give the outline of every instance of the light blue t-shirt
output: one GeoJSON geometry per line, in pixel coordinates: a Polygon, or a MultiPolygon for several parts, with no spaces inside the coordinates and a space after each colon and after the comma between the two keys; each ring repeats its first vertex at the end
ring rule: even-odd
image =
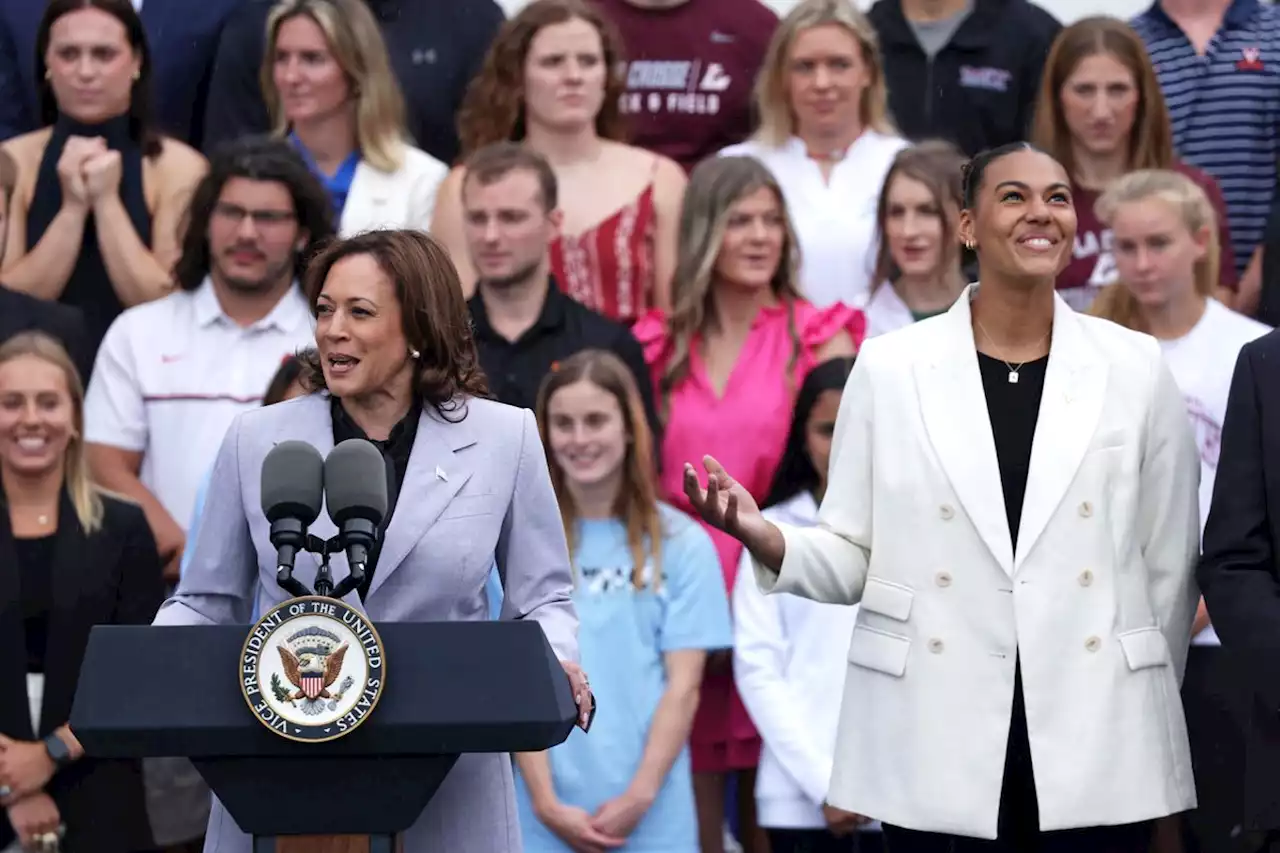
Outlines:
{"type": "MultiPolygon", "coordinates": [[[[603,803],[624,793],[638,768],[647,743],[651,723],[667,683],[663,654],[673,650],[731,648],[732,638],[728,603],[717,553],[710,537],[698,524],[670,506],[660,506],[665,533],[661,554],[661,575],[657,591],[653,592],[651,562],[644,567],[645,588],[636,591],[631,578],[633,563],[623,523],[617,520],[590,520],[580,523],[574,563],[576,584],[573,598],[580,622],[578,638],[582,665],[590,677],[599,708],[589,735],[575,728],[564,743],[548,751],[556,798],[593,814],[603,803]]],[[[673,765],[653,804],[621,849],[657,853],[699,853],[689,751],[687,745],[673,765]]],[[[535,817],[527,788],[517,773],[516,796],[526,853],[569,849],[535,817]]]]}

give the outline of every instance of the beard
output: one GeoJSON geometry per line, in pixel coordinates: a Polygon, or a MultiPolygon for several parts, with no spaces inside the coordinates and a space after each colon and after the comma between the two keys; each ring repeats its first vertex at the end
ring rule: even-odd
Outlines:
{"type": "Polygon", "coordinates": [[[213,265],[220,281],[232,290],[238,293],[247,295],[258,294],[271,290],[286,277],[292,278],[292,273],[295,267],[296,257],[291,254],[288,258],[277,263],[268,265],[261,276],[252,278],[231,275],[226,272],[215,259],[213,265]]]}

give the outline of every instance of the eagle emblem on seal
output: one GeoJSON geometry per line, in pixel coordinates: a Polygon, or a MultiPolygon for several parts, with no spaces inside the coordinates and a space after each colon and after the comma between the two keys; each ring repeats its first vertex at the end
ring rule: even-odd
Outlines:
{"type": "Polygon", "coordinates": [[[337,635],[319,627],[307,627],[295,633],[277,647],[285,675],[297,690],[287,697],[290,702],[300,702],[303,713],[318,714],[323,708],[325,701],[336,697],[328,690],[340,676],[344,658],[348,647],[337,635]]]}

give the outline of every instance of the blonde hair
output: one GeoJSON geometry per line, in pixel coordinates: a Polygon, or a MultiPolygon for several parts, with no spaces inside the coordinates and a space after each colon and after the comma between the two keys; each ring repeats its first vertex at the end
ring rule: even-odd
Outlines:
{"type": "Polygon", "coordinates": [[[35,357],[63,371],[73,408],[72,431],[68,444],[64,461],[64,483],[80,525],[86,533],[94,533],[101,527],[104,511],[101,491],[94,485],[89,475],[84,445],[84,388],[74,363],[62,344],[45,333],[30,331],[17,334],[0,346],[0,366],[21,357],[35,357]]]}
{"type": "Polygon", "coordinates": [[[347,76],[356,102],[356,135],[361,157],[384,174],[395,172],[403,165],[408,137],[404,100],[392,70],[386,47],[376,20],[363,0],[283,0],[272,9],[267,21],[266,42],[260,73],[260,82],[274,135],[283,136],[290,130],[273,74],[279,31],[284,22],[304,15],[320,28],[334,57],[347,76]]]}
{"type": "Polygon", "coordinates": [[[644,567],[647,561],[652,563],[651,588],[656,591],[660,585],[662,529],[656,475],[653,469],[653,442],[642,400],[632,373],[616,355],[599,349],[586,349],[553,366],[541,384],[536,403],[536,416],[571,555],[576,551],[578,513],[566,484],[563,470],[555,463],[550,444],[549,402],[557,391],[581,381],[589,382],[613,396],[621,410],[628,442],[622,467],[623,479],[612,512],[624,524],[633,561],[632,582],[636,590],[644,588],[644,567]]]}
{"type": "MultiPolygon", "coordinates": [[[[1220,252],[1215,211],[1203,189],[1184,175],[1170,170],[1138,170],[1127,174],[1113,182],[1095,204],[1096,215],[1102,223],[1110,227],[1121,206],[1149,200],[1158,200],[1176,211],[1186,229],[1192,234],[1206,234],[1206,253],[1193,266],[1194,291],[1202,297],[1213,298],[1218,292],[1220,252]]],[[[1137,300],[1124,282],[1118,282],[1102,289],[1088,312],[1138,331],[1146,331],[1137,300]]]]}
{"type": "Polygon", "coordinates": [[[772,173],[754,157],[708,157],[691,172],[682,204],[674,281],[673,306],[669,320],[671,352],[659,384],[664,410],[671,391],[688,373],[691,353],[695,338],[714,328],[715,316],[712,310],[712,288],[715,267],[722,248],[732,206],[760,189],[768,189],[775,197],[784,222],[785,238],[779,265],[770,283],[774,296],[786,306],[793,353],[786,373],[794,380],[794,368],[800,356],[800,341],[795,319],[795,303],[802,298],[796,284],[801,252],[787,210],[784,196],[772,173]]]}
{"type": "Polygon", "coordinates": [[[790,50],[802,31],[825,25],[836,25],[846,30],[856,41],[870,76],[870,83],[863,93],[859,111],[860,120],[864,128],[888,135],[897,134],[887,108],[887,91],[878,37],[868,18],[848,0],[803,0],[784,17],[775,30],[768,47],[755,84],[754,97],[759,116],[759,127],[754,138],[771,147],[781,147],[795,132],[795,118],[788,100],[787,82],[790,50]]]}

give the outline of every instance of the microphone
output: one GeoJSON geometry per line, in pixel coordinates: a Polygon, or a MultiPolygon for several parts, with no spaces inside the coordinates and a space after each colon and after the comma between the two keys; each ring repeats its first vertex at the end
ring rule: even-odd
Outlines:
{"type": "Polygon", "coordinates": [[[306,442],[290,440],[279,443],[267,455],[261,468],[261,507],[270,524],[270,541],[277,550],[277,580],[281,587],[296,597],[311,594],[292,575],[296,554],[307,546],[307,529],[319,516],[322,506],[324,462],[318,451],[306,442]]]}
{"type": "Polygon", "coordinates": [[[341,597],[364,582],[368,554],[376,541],[380,525],[386,513],[388,500],[386,463],[382,454],[371,442],[361,439],[348,439],[338,444],[324,461],[324,476],[328,514],[339,530],[337,539],[347,556],[350,573],[333,592],[333,597],[341,597]]]}

